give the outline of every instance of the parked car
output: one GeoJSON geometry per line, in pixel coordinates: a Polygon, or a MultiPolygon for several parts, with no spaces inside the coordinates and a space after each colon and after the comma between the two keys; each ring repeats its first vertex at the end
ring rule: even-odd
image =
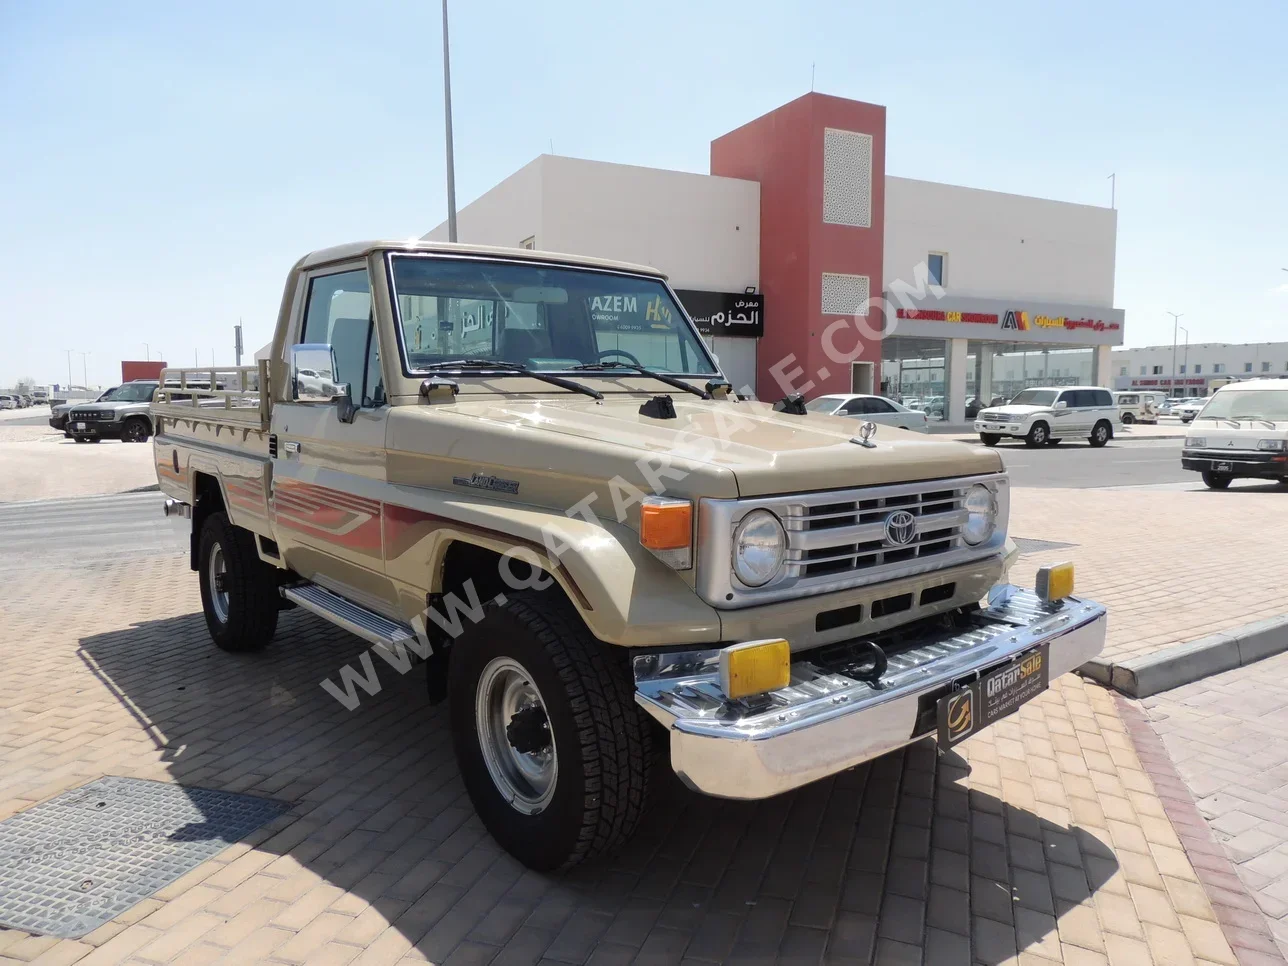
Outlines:
{"type": "Polygon", "coordinates": [[[156,471],[168,512],[191,519],[191,558],[211,639],[225,652],[259,651],[273,638],[282,606],[298,605],[377,645],[361,654],[364,673],[337,667],[321,688],[352,710],[384,675],[410,672],[417,654],[430,700],[450,702],[446,716],[462,783],[485,829],[520,861],[541,871],[569,867],[627,842],[646,810],[655,739],[690,789],[727,799],[764,799],[822,779],[934,734],[946,749],[1043,693],[1050,680],[1093,659],[1105,644],[1105,608],[1074,595],[1072,564],[1043,568],[1040,594],[1004,582],[1017,551],[1008,534],[1010,488],[1000,454],[951,440],[903,433],[738,399],[663,276],[655,268],[561,254],[404,240],[344,245],[304,256],[290,271],[269,355],[275,379],[240,407],[196,407],[162,389],[153,403],[156,471]],[[484,306],[493,337],[463,358],[459,346],[467,314],[484,306]],[[439,306],[438,338],[420,339],[406,299],[439,306]],[[295,378],[304,369],[326,374],[342,391],[320,398],[295,378]],[[332,292],[379,292],[359,315],[332,292]]]}
{"type": "Polygon", "coordinates": [[[1128,425],[1139,422],[1157,424],[1158,416],[1153,397],[1147,394],[1131,391],[1113,393],[1114,399],[1119,411],[1121,422],[1128,425]]]}
{"type": "MultiPolygon", "coordinates": [[[[63,431],[67,437],[71,439],[71,433],[67,431],[67,417],[71,410],[77,406],[87,405],[82,399],[81,401],[58,403],[52,406],[49,421],[49,425],[53,428],[63,431]]],[[[110,400],[121,387],[117,386],[104,390],[94,402],[102,402],[110,400]]]]}
{"type": "Polygon", "coordinates": [[[105,438],[114,438],[129,442],[146,442],[153,434],[153,425],[149,405],[159,384],[157,380],[136,380],[122,385],[115,390],[110,399],[101,399],[95,403],[74,405],[68,413],[64,432],[79,443],[98,442],[105,438]]]}
{"type": "Polygon", "coordinates": [[[1103,446],[1112,438],[1115,426],[1119,421],[1119,412],[1109,390],[1099,387],[1073,387],[1029,388],[1018,393],[1009,405],[990,408],[980,413],[973,426],[986,446],[994,446],[1003,438],[1022,438],[1028,446],[1057,445],[1063,438],[1086,437],[1093,448],[1103,446]]]}
{"type": "Polygon", "coordinates": [[[806,409],[812,413],[850,417],[907,430],[927,431],[927,413],[912,410],[881,396],[857,394],[835,394],[817,397],[806,404],[806,409]]]}
{"type": "Polygon", "coordinates": [[[1231,383],[1217,390],[1193,421],[1184,442],[1182,453],[1182,468],[1199,472],[1206,486],[1213,489],[1226,489],[1235,478],[1273,479],[1288,486],[1288,380],[1260,379],[1231,383]]]}
{"type": "Polygon", "coordinates": [[[38,388],[32,391],[32,399],[33,405],[40,406],[49,404],[49,393],[48,389],[38,388]]]}
{"type": "Polygon", "coordinates": [[[17,401],[13,396],[6,394],[0,394],[0,410],[6,410],[19,408],[17,401]]]}
{"type": "Polygon", "coordinates": [[[1172,414],[1178,416],[1183,423],[1190,423],[1209,401],[1213,397],[1200,397],[1188,399],[1172,408],[1172,414]]]}

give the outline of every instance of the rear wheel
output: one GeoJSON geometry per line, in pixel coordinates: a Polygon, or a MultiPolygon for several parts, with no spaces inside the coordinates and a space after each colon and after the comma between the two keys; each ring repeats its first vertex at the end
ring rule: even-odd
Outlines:
{"type": "Polygon", "coordinates": [[[452,646],[449,672],[452,733],[459,768],[472,802],[489,832],[505,849],[529,867],[542,871],[566,868],[612,849],[631,836],[644,810],[652,745],[648,722],[635,702],[624,654],[592,637],[568,602],[556,593],[518,592],[501,604],[489,603],[484,619],[466,629],[452,646]]]}
{"type": "Polygon", "coordinates": [[[1025,438],[1026,445],[1032,447],[1045,446],[1050,438],[1050,432],[1047,424],[1039,421],[1032,426],[1025,438]]]}
{"type": "Polygon", "coordinates": [[[1216,490],[1223,490],[1227,489],[1232,481],[1232,477],[1226,474],[1219,474],[1212,471],[1202,471],[1202,477],[1203,481],[1207,487],[1216,490]]]}
{"type": "Polygon", "coordinates": [[[1112,435],[1112,430],[1110,424],[1106,421],[1102,420],[1095,425],[1089,438],[1089,442],[1091,446],[1096,448],[1103,447],[1108,442],[1112,435]]]}
{"type": "Polygon", "coordinates": [[[221,649],[232,652],[256,651],[265,647],[275,634],[279,610],[277,583],[270,568],[259,559],[253,536],[247,531],[232,525],[223,511],[207,516],[202,526],[198,556],[200,589],[205,619],[213,641],[221,649]]]}
{"type": "Polygon", "coordinates": [[[1133,413],[1127,412],[1122,415],[1122,423],[1129,425],[1135,422],[1135,417],[1133,413]]]}

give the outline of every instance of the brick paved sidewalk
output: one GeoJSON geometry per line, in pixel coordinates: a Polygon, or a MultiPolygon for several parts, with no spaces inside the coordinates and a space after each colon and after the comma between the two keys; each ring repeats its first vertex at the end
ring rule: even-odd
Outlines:
{"type": "Polygon", "coordinates": [[[1288,655],[1281,655],[1144,700],[1148,717],[1234,865],[1238,875],[1268,920],[1281,949],[1288,954],[1288,655]]]}
{"type": "Polygon", "coordinates": [[[1012,572],[1012,581],[1030,586],[1040,564],[1068,559],[1077,563],[1077,590],[1109,607],[1108,640],[1104,658],[1120,660],[1288,612],[1282,577],[1288,562],[1288,494],[1273,484],[1219,491],[1018,488],[1012,493],[1011,536],[1067,543],[1069,547],[1040,550],[1026,554],[1012,572]]]}
{"type": "Polygon", "coordinates": [[[56,940],[0,930],[0,960],[94,964],[120,962],[443,963],[747,961],[962,964],[1234,962],[1234,956],[1136,752],[1110,693],[1069,675],[1012,717],[939,758],[927,742],[789,795],[758,803],[725,802],[693,795],[660,767],[654,804],[638,839],[618,857],[558,879],[530,873],[497,850],[471,810],[454,765],[443,710],[426,707],[419,672],[395,679],[353,713],[345,712],[317,683],[360,652],[362,643],[299,611],[284,615],[276,643],[263,655],[226,655],[209,644],[186,561],[176,555],[59,574],[53,609],[50,572],[17,574],[5,594],[6,643],[0,663],[0,817],[109,773],[264,795],[296,803],[292,813],[81,940],[56,940]]]}

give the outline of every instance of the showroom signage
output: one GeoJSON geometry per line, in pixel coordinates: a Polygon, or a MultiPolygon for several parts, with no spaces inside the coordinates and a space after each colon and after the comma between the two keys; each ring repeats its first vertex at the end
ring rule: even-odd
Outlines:
{"type": "Polygon", "coordinates": [[[919,297],[903,293],[887,293],[887,313],[885,334],[919,338],[998,340],[1019,343],[1041,343],[1045,345],[1122,345],[1124,314],[1122,310],[1107,307],[1027,301],[950,296],[937,299],[929,293],[919,297]]]}
{"type": "Polygon", "coordinates": [[[677,289],[676,294],[701,333],[705,335],[758,338],[764,335],[764,312],[763,293],[727,293],[677,289]]]}

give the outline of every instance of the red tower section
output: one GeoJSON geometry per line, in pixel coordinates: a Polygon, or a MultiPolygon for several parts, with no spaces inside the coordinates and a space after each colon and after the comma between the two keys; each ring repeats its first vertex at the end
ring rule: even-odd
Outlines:
{"type": "Polygon", "coordinates": [[[880,300],[883,278],[885,107],[811,92],[711,142],[710,174],[756,181],[761,184],[760,281],[766,304],[765,331],[758,348],[757,396],[767,401],[780,398],[789,389],[813,396],[828,392],[850,392],[853,384],[849,359],[872,364],[872,386],[880,386],[880,300]],[[854,312],[867,306],[873,300],[861,325],[855,323],[854,312]]]}

